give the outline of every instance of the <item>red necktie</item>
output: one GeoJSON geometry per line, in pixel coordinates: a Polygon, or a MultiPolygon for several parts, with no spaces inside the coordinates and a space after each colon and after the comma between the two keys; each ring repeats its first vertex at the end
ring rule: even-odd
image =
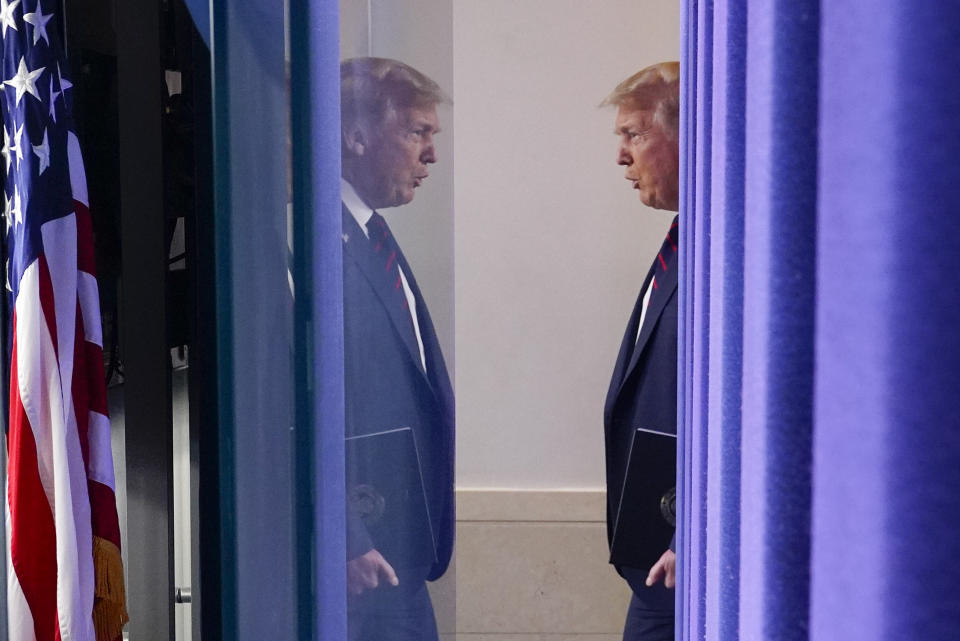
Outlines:
{"type": "Polygon", "coordinates": [[[659,290],[658,279],[662,280],[662,276],[668,269],[668,264],[670,260],[676,252],[679,234],[678,224],[678,215],[674,219],[658,254],[654,266],[654,274],[651,284],[653,291],[649,299],[648,306],[652,306],[659,290]]]}
{"type": "Polygon", "coordinates": [[[369,237],[375,252],[384,262],[384,277],[389,279],[394,292],[392,303],[401,306],[404,311],[404,315],[409,319],[411,329],[413,329],[413,322],[403,285],[399,264],[400,250],[384,218],[374,211],[366,226],[369,233],[369,237]]]}

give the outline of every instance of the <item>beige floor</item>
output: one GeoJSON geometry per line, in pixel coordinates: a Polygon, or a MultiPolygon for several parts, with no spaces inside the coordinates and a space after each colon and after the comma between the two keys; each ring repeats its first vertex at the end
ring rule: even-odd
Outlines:
{"type": "Polygon", "coordinates": [[[432,590],[443,641],[619,641],[630,591],[608,563],[604,519],[604,497],[602,492],[471,490],[457,492],[458,522],[456,560],[453,569],[432,590]]]}

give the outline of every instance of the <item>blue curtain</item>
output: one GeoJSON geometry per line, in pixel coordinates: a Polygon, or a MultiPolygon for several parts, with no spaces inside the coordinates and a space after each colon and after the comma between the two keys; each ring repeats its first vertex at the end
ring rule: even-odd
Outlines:
{"type": "Polygon", "coordinates": [[[299,404],[306,432],[301,444],[298,485],[309,492],[301,508],[300,541],[300,639],[347,639],[346,611],[344,397],[343,303],[340,178],[341,170],[339,6],[337,0],[290,0],[291,58],[294,216],[295,226],[304,231],[295,242],[295,254],[299,254],[300,280],[308,291],[296,303],[303,334],[300,355],[303,377],[299,404]]]}
{"type": "Polygon", "coordinates": [[[960,271],[960,47],[960,3],[836,0],[686,1],[683,15],[681,265],[680,426],[679,639],[946,640],[960,637],[960,421],[960,292],[953,282],[960,271]]]}

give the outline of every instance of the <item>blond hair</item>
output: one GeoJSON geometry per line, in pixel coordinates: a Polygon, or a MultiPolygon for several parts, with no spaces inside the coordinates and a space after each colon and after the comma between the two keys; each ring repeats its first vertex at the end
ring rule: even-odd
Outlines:
{"type": "Polygon", "coordinates": [[[654,110],[654,123],[660,126],[671,140],[677,140],[679,129],[679,62],[670,61],[653,64],[642,69],[620,83],[602,102],[601,107],[609,105],[639,110],[654,110]]]}
{"type": "Polygon", "coordinates": [[[341,88],[341,117],[344,123],[353,122],[359,119],[378,124],[382,124],[390,112],[398,109],[430,107],[440,103],[450,103],[449,99],[436,82],[409,65],[393,59],[370,57],[361,57],[343,60],[340,66],[341,88]]]}

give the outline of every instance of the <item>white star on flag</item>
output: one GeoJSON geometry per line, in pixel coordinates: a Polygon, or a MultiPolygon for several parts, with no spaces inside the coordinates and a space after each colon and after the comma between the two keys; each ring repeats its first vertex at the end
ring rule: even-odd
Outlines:
{"type": "Polygon", "coordinates": [[[10,3],[6,0],[0,0],[0,21],[2,21],[2,33],[5,37],[7,28],[10,27],[14,30],[18,31],[16,20],[13,15],[15,9],[20,4],[20,0],[14,0],[14,2],[10,3]]]}
{"type": "Polygon", "coordinates": [[[63,94],[66,99],[65,92],[73,86],[71,82],[63,77],[61,72],[59,62],[57,65],[58,80],[59,78],[60,93],[63,94]]]}
{"type": "Polygon", "coordinates": [[[23,159],[23,155],[24,153],[22,141],[23,133],[23,125],[22,123],[15,133],[15,146],[11,150],[15,151],[18,161],[23,159]]]}
{"type": "Polygon", "coordinates": [[[56,101],[61,93],[60,91],[54,91],[54,79],[51,73],[50,80],[50,99],[49,114],[53,122],[56,123],[56,101]]]}
{"type": "Polygon", "coordinates": [[[21,57],[17,73],[10,79],[4,81],[4,84],[16,88],[16,104],[18,106],[24,94],[29,93],[39,100],[41,100],[37,92],[36,81],[37,77],[41,75],[46,67],[40,67],[32,71],[28,69],[23,56],[21,57]]]}
{"type": "Polygon", "coordinates": [[[11,147],[9,135],[5,127],[3,131],[4,140],[2,150],[0,150],[5,160],[5,167],[9,170],[11,167],[11,152],[17,151],[17,147],[11,147]]]}
{"type": "Polygon", "coordinates": [[[32,13],[24,14],[24,21],[34,26],[34,33],[33,44],[36,45],[42,37],[49,47],[49,40],[46,28],[47,23],[53,18],[53,14],[43,15],[40,0],[38,0],[36,11],[32,13]]]}
{"type": "Polygon", "coordinates": [[[50,166],[50,149],[49,147],[47,130],[45,128],[41,145],[32,145],[34,154],[39,158],[40,162],[38,175],[42,175],[46,169],[50,166]]]}
{"type": "Polygon", "coordinates": [[[12,211],[12,199],[8,197],[4,193],[5,199],[5,203],[4,216],[6,224],[7,233],[9,233],[12,223],[11,219],[12,211]]]}
{"type": "Polygon", "coordinates": [[[19,187],[15,187],[15,191],[14,196],[12,214],[14,219],[18,224],[22,224],[22,208],[23,204],[20,196],[19,187]]]}
{"type": "MultiPolygon", "coordinates": [[[[68,0],[0,0],[0,40],[3,63],[0,73],[0,111],[4,133],[0,140],[10,164],[3,185],[0,214],[7,208],[6,283],[13,291],[6,303],[18,321],[5,324],[0,339],[19,355],[0,364],[9,379],[23,384],[10,386],[8,429],[10,491],[4,495],[7,523],[5,578],[12,599],[0,602],[10,631],[0,641],[13,641],[111,641],[121,639],[128,616],[125,603],[124,574],[103,369],[103,348],[92,219],[80,144],[72,118],[71,63],[64,50],[63,20],[68,0]]],[[[82,15],[90,2],[72,2],[82,15]]]]}

